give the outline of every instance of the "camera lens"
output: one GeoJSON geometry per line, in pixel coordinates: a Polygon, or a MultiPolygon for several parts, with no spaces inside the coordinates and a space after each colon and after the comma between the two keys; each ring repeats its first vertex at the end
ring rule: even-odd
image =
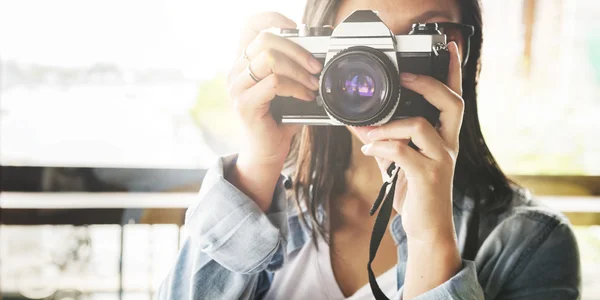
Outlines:
{"type": "Polygon", "coordinates": [[[374,94],[374,81],[372,77],[368,73],[350,72],[346,78],[345,83],[344,90],[349,97],[360,97],[371,98],[374,94]]]}
{"type": "Polygon", "coordinates": [[[321,90],[324,106],[332,117],[345,124],[355,126],[365,126],[374,124],[390,114],[396,105],[398,98],[398,75],[395,67],[385,54],[375,49],[367,47],[352,47],[341,52],[328,63],[322,75],[321,90]]]}

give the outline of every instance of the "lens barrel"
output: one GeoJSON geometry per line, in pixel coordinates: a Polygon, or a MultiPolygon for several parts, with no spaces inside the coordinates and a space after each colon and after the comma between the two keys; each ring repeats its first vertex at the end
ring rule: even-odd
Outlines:
{"type": "Polygon", "coordinates": [[[344,124],[354,126],[364,126],[373,125],[391,115],[398,103],[400,88],[397,68],[385,53],[373,48],[364,46],[354,46],[339,52],[324,68],[320,81],[320,92],[326,111],[334,118],[344,124]]]}

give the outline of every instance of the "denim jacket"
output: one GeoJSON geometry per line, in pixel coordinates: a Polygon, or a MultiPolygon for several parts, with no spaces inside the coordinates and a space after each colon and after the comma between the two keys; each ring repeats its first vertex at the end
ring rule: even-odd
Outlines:
{"type": "MultiPolygon", "coordinates": [[[[283,175],[279,180],[270,209],[265,214],[250,198],[224,179],[224,171],[236,160],[234,155],[217,160],[217,164],[208,171],[199,194],[198,201],[187,210],[185,225],[189,234],[172,269],[159,288],[158,299],[261,299],[269,289],[272,280],[288,255],[300,249],[310,238],[310,232],[303,227],[295,206],[289,205],[283,185],[283,175]]],[[[515,190],[515,195],[507,208],[495,213],[480,212],[479,249],[474,261],[463,260],[462,269],[445,283],[421,295],[416,299],[580,299],[580,261],[576,241],[567,219],[558,213],[541,206],[526,191],[515,190]]],[[[468,222],[472,214],[473,199],[455,194],[453,213],[459,249],[463,252],[468,222]]],[[[399,215],[391,221],[391,232],[398,248],[397,285],[399,290],[394,299],[401,299],[407,255],[406,237],[399,215]]]]}

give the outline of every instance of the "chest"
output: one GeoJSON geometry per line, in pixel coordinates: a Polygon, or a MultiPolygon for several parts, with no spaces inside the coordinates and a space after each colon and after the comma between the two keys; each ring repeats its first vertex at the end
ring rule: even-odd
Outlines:
{"type": "MultiPolygon", "coordinates": [[[[371,234],[371,228],[362,225],[359,229],[354,226],[340,226],[331,232],[330,243],[330,256],[332,269],[336,280],[345,297],[352,295],[363,286],[368,283],[367,265],[369,258],[369,245],[371,234]]],[[[397,263],[397,248],[389,230],[384,237],[377,253],[377,255],[372,265],[375,275],[378,276],[395,267],[397,263]]]]}

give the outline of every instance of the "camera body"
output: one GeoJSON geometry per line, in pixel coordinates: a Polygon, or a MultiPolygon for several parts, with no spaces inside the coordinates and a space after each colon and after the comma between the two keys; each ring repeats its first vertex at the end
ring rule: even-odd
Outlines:
{"type": "Polygon", "coordinates": [[[293,29],[281,29],[279,34],[298,44],[307,50],[325,66],[319,76],[319,92],[315,101],[308,102],[288,97],[278,97],[271,102],[271,112],[275,120],[282,123],[320,125],[376,126],[394,120],[417,116],[422,116],[434,125],[438,122],[440,112],[421,95],[400,86],[399,72],[429,75],[445,83],[448,74],[449,56],[445,35],[441,34],[436,23],[413,24],[413,30],[407,35],[394,35],[373,10],[357,10],[350,15],[334,29],[330,26],[318,27],[304,27],[293,29]]]}

